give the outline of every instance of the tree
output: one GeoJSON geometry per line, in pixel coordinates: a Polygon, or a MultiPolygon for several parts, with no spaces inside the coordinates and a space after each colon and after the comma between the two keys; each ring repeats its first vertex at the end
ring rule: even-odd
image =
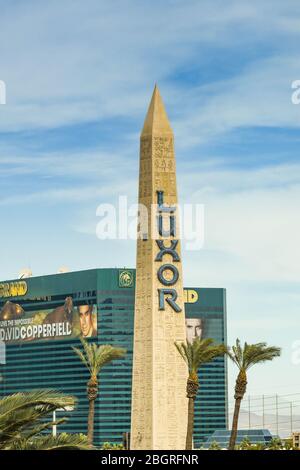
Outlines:
{"type": "Polygon", "coordinates": [[[104,442],[101,447],[101,450],[125,450],[124,447],[125,446],[121,443],[118,443],[104,442]]]}
{"type": "Polygon", "coordinates": [[[237,339],[236,344],[227,350],[227,353],[230,358],[238,368],[239,372],[236,380],[235,389],[235,406],[230,439],[228,450],[234,450],[236,441],[240,408],[242,400],[246,392],[247,384],[247,371],[253,366],[257,364],[272,360],[276,357],[280,356],[281,352],[280,348],[273,346],[268,347],[266,343],[247,344],[246,341],[243,347],[242,347],[239,339],[237,339]]]}
{"type": "Polygon", "coordinates": [[[102,367],[114,360],[122,357],[126,354],[126,350],[122,348],[117,348],[110,345],[103,345],[99,346],[94,343],[88,343],[85,339],[81,338],[81,342],[83,347],[83,351],[77,348],[73,347],[73,349],[87,368],[90,374],[90,377],[87,384],[87,395],[89,403],[88,424],[88,441],[91,446],[93,444],[94,424],[95,401],[98,395],[99,388],[98,379],[98,375],[102,367]]]}
{"type": "Polygon", "coordinates": [[[67,418],[63,418],[55,422],[52,421],[52,413],[57,410],[75,406],[76,401],[74,397],[65,395],[59,392],[47,389],[45,390],[35,390],[28,392],[20,392],[0,399],[0,450],[41,450],[80,449],[85,450],[89,448],[86,436],[77,434],[70,435],[65,433],[55,437],[49,434],[44,434],[44,432],[52,428],[52,426],[65,422],[67,418]]]}
{"type": "Polygon", "coordinates": [[[266,445],[264,443],[260,442],[257,443],[253,445],[252,446],[251,450],[254,450],[261,451],[266,449],[266,445]]]}
{"type": "Polygon", "coordinates": [[[220,445],[217,441],[213,441],[210,445],[209,450],[214,450],[214,451],[218,450],[222,450],[220,445]]]}
{"type": "Polygon", "coordinates": [[[224,345],[214,344],[213,338],[203,339],[197,338],[191,343],[175,343],[176,348],[188,366],[188,375],[186,391],[188,400],[188,420],[186,440],[186,450],[191,450],[193,446],[194,416],[194,409],[195,401],[199,387],[198,371],[203,364],[210,362],[219,356],[224,355],[226,349],[224,345]]]}
{"type": "Polygon", "coordinates": [[[268,443],[267,448],[267,449],[272,450],[283,450],[285,447],[281,439],[277,437],[273,437],[271,441],[268,443]]]}
{"type": "Polygon", "coordinates": [[[293,447],[293,439],[291,438],[286,438],[288,439],[284,439],[283,444],[284,444],[284,448],[287,450],[294,450],[293,447]]]}
{"type": "Polygon", "coordinates": [[[238,447],[240,451],[241,450],[248,450],[250,449],[252,445],[251,442],[247,436],[241,441],[241,442],[238,447]]]}

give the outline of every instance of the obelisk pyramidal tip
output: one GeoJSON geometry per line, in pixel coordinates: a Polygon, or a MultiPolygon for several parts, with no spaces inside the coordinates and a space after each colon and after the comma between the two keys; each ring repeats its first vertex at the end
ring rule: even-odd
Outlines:
{"type": "Polygon", "coordinates": [[[186,335],[182,278],[179,215],[177,204],[176,171],[174,148],[174,136],[157,85],[154,90],[141,135],[140,144],[139,200],[140,213],[144,213],[143,225],[139,219],[138,227],[135,304],[132,394],[131,449],[157,450],[184,449],[187,423],[187,406],[186,389],[187,369],[175,346],[174,342],[185,342],[186,335]]]}
{"type": "Polygon", "coordinates": [[[141,136],[152,135],[156,134],[159,135],[172,135],[173,133],[160,93],[156,84],[155,86],[152,97],[145,120],[141,135],[141,136]]]}

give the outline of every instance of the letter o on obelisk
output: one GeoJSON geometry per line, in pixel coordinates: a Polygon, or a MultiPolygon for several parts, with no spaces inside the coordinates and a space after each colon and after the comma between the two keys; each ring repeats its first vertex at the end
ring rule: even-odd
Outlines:
{"type": "Polygon", "coordinates": [[[174,265],[170,264],[163,264],[158,270],[157,275],[159,280],[163,285],[170,286],[174,285],[178,280],[179,276],[179,272],[177,268],[174,265]],[[164,276],[164,271],[167,271],[165,270],[170,270],[173,274],[173,275],[172,279],[166,279],[164,276]]]}

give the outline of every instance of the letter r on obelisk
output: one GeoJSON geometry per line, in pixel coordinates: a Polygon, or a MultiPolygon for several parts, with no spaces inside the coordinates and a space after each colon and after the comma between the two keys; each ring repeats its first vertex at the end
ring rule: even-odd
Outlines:
{"type": "Polygon", "coordinates": [[[175,312],[181,312],[182,310],[181,308],[176,302],[178,295],[176,290],[174,289],[166,289],[162,288],[164,289],[158,289],[159,299],[159,310],[165,310],[165,301],[170,305],[175,312]],[[170,297],[164,297],[166,296],[172,296],[170,297]]]}

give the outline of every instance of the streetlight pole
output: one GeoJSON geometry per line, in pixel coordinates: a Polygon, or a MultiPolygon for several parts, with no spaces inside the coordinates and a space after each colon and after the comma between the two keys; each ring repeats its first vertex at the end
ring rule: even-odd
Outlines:
{"type": "MultiPolygon", "coordinates": [[[[55,424],[53,424],[52,431],[53,438],[54,437],[58,436],[57,435],[57,425],[55,424]]],[[[53,423],[55,423],[56,421],[56,411],[53,411],[53,423]]]]}
{"type": "MultiPolygon", "coordinates": [[[[62,412],[62,411],[65,412],[73,411],[74,409],[75,408],[71,406],[67,406],[64,408],[60,408],[54,411],[53,412],[53,423],[57,422],[56,421],[56,413],[57,411],[62,412]]],[[[57,426],[56,424],[52,424],[52,436],[55,437],[57,436],[57,426]]]]}
{"type": "Polygon", "coordinates": [[[276,393],[276,433],[278,437],[279,434],[278,419],[278,396],[276,393]]]}
{"type": "Polygon", "coordinates": [[[262,405],[263,421],[263,430],[265,427],[265,401],[264,397],[265,398],[263,394],[262,397],[262,405]]]}
{"type": "Polygon", "coordinates": [[[250,431],[251,425],[251,409],[250,394],[248,397],[248,425],[250,431]]]}

